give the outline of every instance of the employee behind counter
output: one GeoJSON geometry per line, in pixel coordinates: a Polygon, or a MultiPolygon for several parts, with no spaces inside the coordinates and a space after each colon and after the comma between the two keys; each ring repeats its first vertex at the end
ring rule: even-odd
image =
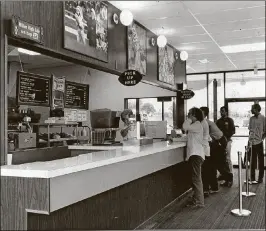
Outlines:
{"type": "Polygon", "coordinates": [[[124,139],[128,139],[133,137],[131,132],[133,129],[132,125],[129,118],[131,117],[129,116],[133,116],[133,111],[129,109],[125,109],[121,114],[121,119],[124,124],[125,127],[121,129],[120,133],[123,138],[124,139]]]}

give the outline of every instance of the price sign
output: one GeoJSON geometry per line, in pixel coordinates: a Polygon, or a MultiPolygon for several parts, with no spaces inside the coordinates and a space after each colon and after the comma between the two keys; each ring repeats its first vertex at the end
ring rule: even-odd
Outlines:
{"type": "Polygon", "coordinates": [[[141,73],[135,70],[128,70],[124,72],[120,75],[119,79],[118,79],[120,83],[126,86],[134,86],[139,83],[142,79],[142,74],[139,74],[141,73]]]}

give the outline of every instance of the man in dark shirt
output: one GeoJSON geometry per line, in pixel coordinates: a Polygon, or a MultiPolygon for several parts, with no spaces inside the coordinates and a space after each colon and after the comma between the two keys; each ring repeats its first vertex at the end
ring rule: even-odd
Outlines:
{"type": "MultiPolygon", "coordinates": [[[[231,147],[232,141],[231,137],[235,134],[235,129],[234,122],[232,118],[228,117],[228,108],[224,106],[220,108],[220,111],[221,117],[216,123],[217,125],[227,139],[226,156],[226,163],[228,166],[230,170],[230,173],[232,173],[232,169],[231,152],[231,147]]],[[[220,179],[223,179],[223,176],[221,176],[220,179]]],[[[225,184],[227,184],[226,181],[225,184]]]]}

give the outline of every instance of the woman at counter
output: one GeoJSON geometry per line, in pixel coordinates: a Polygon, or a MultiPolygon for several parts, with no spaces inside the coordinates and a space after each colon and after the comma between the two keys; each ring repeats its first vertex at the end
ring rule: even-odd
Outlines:
{"type": "Polygon", "coordinates": [[[203,186],[201,174],[201,170],[205,157],[202,142],[203,144],[203,128],[201,124],[203,117],[202,111],[200,109],[194,107],[194,108],[190,109],[188,114],[188,118],[183,124],[183,128],[187,133],[187,159],[190,163],[192,175],[192,187],[193,193],[192,201],[187,205],[195,208],[199,208],[204,207],[204,201],[203,186]]]}

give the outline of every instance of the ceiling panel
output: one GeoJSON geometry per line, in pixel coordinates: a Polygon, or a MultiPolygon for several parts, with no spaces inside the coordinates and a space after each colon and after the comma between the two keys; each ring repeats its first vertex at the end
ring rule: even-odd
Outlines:
{"type": "Polygon", "coordinates": [[[262,1],[199,1],[197,5],[195,1],[186,1],[185,3],[190,9],[194,14],[205,14],[211,12],[215,12],[224,11],[232,9],[244,8],[258,6],[264,6],[266,2],[262,1]]]}
{"type": "MultiPolygon", "coordinates": [[[[258,7],[254,8],[247,8],[238,10],[230,11],[216,11],[218,12],[209,11],[209,13],[196,15],[201,24],[218,23],[231,21],[249,19],[256,19],[261,17],[265,17],[265,8],[263,7],[258,7]]],[[[230,1],[225,1],[228,2],[230,1]]]]}
{"type": "MultiPolygon", "coordinates": [[[[243,30],[239,31],[228,31],[224,33],[221,33],[211,34],[217,42],[218,39],[219,40],[223,40],[238,39],[248,37],[254,37],[261,36],[265,35],[265,26],[264,28],[252,29],[243,30]]],[[[239,42],[239,44],[242,44],[242,42],[239,42]]]]}
{"type": "Polygon", "coordinates": [[[224,23],[214,24],[204,25],[205,29],[212,34],[213,33],[218,33],[230,31],[236,31],[248,29],[262,28],[265,27],[265,18],[260,18],[258,19],[257,19],[241,21],[226,22],[224,23]]]}
{"type": "Polygon", "coordinates": [[[189,43],[205,41],[205,42],[207,41],[211,41],[211,39],[206,33],[204,34],[198,35],[182,36],[178,37],[175,42],[174,40],[172,46],[180,45],[178,44],[182,43],[189,43]]]}
{"type": "Polygon", "coordinates": [[[258,43],[265,42],[265,35],[261,36],[253,36],[243,37],[232,39],[227,38],[223,36],[223,38],[219,37],[217,37],[216,42],[221,46],[232,45],[245,44],[258,43]]]}

